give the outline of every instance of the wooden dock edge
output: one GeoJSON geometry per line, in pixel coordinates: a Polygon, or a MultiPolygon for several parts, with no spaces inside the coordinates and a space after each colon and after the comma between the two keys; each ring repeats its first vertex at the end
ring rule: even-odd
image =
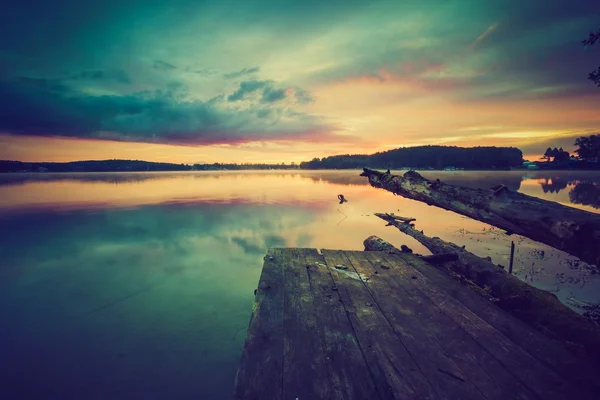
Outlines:
{"type": "MultiPolygon", "coordinates": [[[[337,273],[330,265],[325,265],[324,252],[344,252],[339,250],[291,249],[269,249],[265,258],[260,280],[257,288],[243,352],[235,380],[234,399],[282,399],[284,380],[284,334],[289,336],[284,327],[284,288],[287,283],[282,269],[268,268],[290,254],[305,251],[311,253],[309,258],[337,273]],[[260,355],[258,359],[250,357],[251,353],[260,355]]],[[[424,276],[428,281],[445,289],[449,295],[519,347],[525,350],[546,367],[559,374],[575,387],[594,387],[595,393],[600,392],[600,383],[597,378],[599,374],[598,363],[591,363],[574,354],[555,341],[542,334],[504,311],[472,290],[466,290],[465,286],[454,280],[441,270],[412,254],[391,254],[387,252],[375,251],[370,253],[377,258],[377,254],[391,261],[395,259],[402,260],[424,276]]],[[[335,303],[327,303],[328,298],[322,298],[317,304],[326,308],[335,303]]],[[[304,269],[297,259],[289,262],[304,269]]],[[[347,398],[337,393],[336,398],[347,398]]]]}

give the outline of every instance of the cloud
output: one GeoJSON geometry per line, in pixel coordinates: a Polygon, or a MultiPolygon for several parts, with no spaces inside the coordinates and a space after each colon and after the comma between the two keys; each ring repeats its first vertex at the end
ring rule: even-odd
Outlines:
{"type": "Polygon", "coordinates": [[[264,88],[263,93],[261,98],[261,102],[266,103],[273,103],[282,100],[286,98],[286,89],[276,89],[269,86],[268,86],[264,88]]]}
{"type": "Polygon", "coordinates": [[[209,76],[216,75],[218,72],[213,69],[207,68],[202,68],[191,66],[189,66],[185,68],[185,72],[186,72],[203,76],[207,77],[209,76]]]}
{"type": "Polygon", "coordinates": [[[161,60],[157,60],[152,64],[152,68],[159,70],[173,70],[177,68],[176,66],[167,62],[161,60]]]}
{"type": "Polygon", "coordinates": [[[264,81],[253,80],[249,81],[245,81],[241,82],[239,88],[232,94],[228,98],[229,102],[244,100],[248,95],[253,93],[261,89],[270,84],[270,81],[264,81]]]}
{"type": "MultiPolygon", "coordinates": [[[[223,95],[204,101],[189,98],[175,87],[171,90],[142,91],[129,94],[99,95],[89,95],[68,86],[57,80],[22,77],[11,81],[0,81],[0,98],[4,106],[0,110],[0,131],[21,135],[62,136],[138,142],[193,144],[238,143],[260,140],[334,140],[336,127],[322,117],[291,110],[287,107],[274,107],[263,102],[255,102],[238,107],[224,100],[223,95]]],[[[255,91],[266,85],[266,82],[252,82],[243,87],[248,91],[255,91]]],[[[278,96],[270,94],[270,100],[278,96]]]]}
{"type": "Polygon", "coordinates": [[[239,71],[231,73],[224,74],[224,77],[229,79],[234,78],[236,78],[256,73],[260,71],[260,67],[254,67],[250,68],[245,68],[239,71]]]}
{"type": "Polygon", "coordinates": [[[306,104],[314,102],[315,100],[314,98],[308,91],[301,88],[294,88],[293,91],[296,99],[298,103],[302,104],[306,104]]]}
{"type": "Polygon", "coordinates": [[[253,94],[258,93],[262,88],[262,93],[259,99],[261,103],[274,103],[288,99],[290,103],[303,104],[313,103],[314,99],[308,91],[299,87],[278,86],[276,82],[266,80],[262,81],[254,80],[242,81],[237,90],[228,97],[228,101],[233,102],[249,99],[253,94]]]}
{"type": "Polygon", "coordinates": [[[586,77],[600,62],[600,50],[584,51],[580,43],[590,30],[598,28],[598,1],[550,2],[539,0],[460,0],[428,2],[381,0],[282,1],[252,0],[242,3],[231,0],[174,0],[168,3],[108,0],[95,3],[67,0],[56,4],[36,0],[12,3],[0,16],[0,82],[3,91],[1,128],[6,133],[79,135],[141,141],[173,141],[248,140],[252,137],[285,137],[335,129],[330,120],[349,129],[346,136],[356,140],[368,133],[395,132],[383,146],[401,142],[409,134],[424,140],[436,140],[445,133],[425,132],[423,118],[410,113],[399,119],[384,110],[420,103],[423,110],[437,102],[445,103],[432,112],[443,113],[444,107],[461,110],[439,124],[455,124],[478,119],[498,123],[490,110],[492,106],[515,109],[515,99],[532,122],[529,131],[544,121],[543,111],[555,99],[565,100],[560,104],[580,105],[586,116],[600,92],[586,77]],[[366,123],[352,122],[380,113],[385,116],[366,123]],[[347,88],[342,96],[335,92],[337,85],[347,88]],[[468,111],[462,103],[478,105],[468,111]],[[307,107],[316,115],[299,112],[307,107]]]}
{"type": "MultiPolygon", "coordinates": [[[[578,96],[598,96],[598,90],[585,79],[590,68],[590,62],[600,62],[600,51],[588,60],[581,57],[582,49],[574,43],[554,44],[539,48],[535,52],[519,47],[518,43],[503,44],[499,49],[497,44],[490,44],[490,28],[477,37],[487,36],[487,45],[477,50],[473,50],[472,46],[454,50],[452,54],[438,53],[428,53],[406,61],[404,56],[400,56],[396,61],[387,60],[379,66],[358,63],[340,67],[336,70],[326,71],[325,81],[358,83],[362,82],[411,88],[402,99],[406,100],[438,96],[460,101],[484,101],[505,103],[516,100],[524,100],[572,98],[578,96]],[[511,56],[504,56],[510,51],[511,56]]],[[[501,28],[495,28],[498,33],[501,28]]]]}
{"type": "MultiPolygon", "coordinates": [[[[597,15],[600,10],[595,2],[587,0],[570,5],[564,3],[549,5],[537,0],[524,4],[514,0],[505,0],[506,9],[502,10],[498,0],[477,4],[468,0],[439,4],[439,12],[423,14],[416,5],[399,18],[395,27],[385,25],[385,16],[379,16],[380,33],[366,33],[360,37],[354,37],[348,30],[348,37],[336,37],[335,61],[308,73],[306,79],[324,85],[351,80],[371,78],[388,83],[403,81],[425,89],[427,94],[434,93],[447,97],[472,100],[506,100],[527,98],[536,99],[590,94],[598,90],[585,79],[590,70],[600,62],[600,52],[585,52],[579,44],[590,28],[598,25],[598,16],[590,17],[594,7],[597,15]],[[404,22],[410,26],[410,30],[403,30],[404,22]],[[472,15],[482,14],[482,18],[473,19],[472,15]],[[464,9],[472,9],[470,13],[464,13],[464,9]]],[[[418,97],[424,94],[415,92],[406,95],[418,97]]]]}
{"type": "Polygon", "coordinates": [[[127,84],[131,83],[131,80],[124,70],[90,70],[86,71],[83,71],[77,74],[72,75],[66,78],[66,80],[78,80],[101,81],[114,81],[120,83],[127,84]]]}

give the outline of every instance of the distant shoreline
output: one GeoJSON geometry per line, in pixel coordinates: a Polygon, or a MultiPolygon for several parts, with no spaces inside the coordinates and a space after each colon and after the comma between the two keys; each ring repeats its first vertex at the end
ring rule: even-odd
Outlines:
{"type": "MultiPolygon", "coordinates": [[[[362,168],[349,168],[341,169],[321,168],[317,169],[297,168],[272,168],[268,169],[262,168],[258,169],[248,168],[242,168],[238,169],[218,169],[196,170],[192,169],[180,170],[162,170],[158,169],[152,170],[87,170],[65,171],[32,171],[28,170],[14,171],[0,171],[0,174],[26,174],[39,175],[62,174],[89,174],[96,173],[105,174],[148,173],[177,172],[182,173],[188,172],[192,173],[203,172],[241,172],[245,171],[256,172],[296,172],[300,171],[304,172],[333,171],[337,172],[348,171],[362,171],[362,168]]],[[[529,169],[524,168],[502,169],[462,169],[458,170],[428,169],[414,168],[416,169],[403,168],[405,169],[392,169],[391,172],[405,172],[411,170],[422,172],[445,172],[450,173],[473,172],[528,172],[530,173],[552,171],[567,171],[571,172],[575,171],[584,172],[600,172],[600,168],[551,168],[529,169]]],[[[383,170],[382,168],[374,168],[376,169],[383,170]]]]}
{"type": "Polygon", "coordinates": [[[324,159],[322,161],[297,164],[268,164],[248,163],[244,164],[224,163],[200,164],[184,164],[164,163],[135,160],[102,160],[67,162],[63,163],[47,162],[25,162],[0,160],[0,173],[66,173],[145,172],[172,172],[195,171],[287,171],[360,170],[364,167],[382,170],[390,169],[396,171],[416,170],[421,171],[445,171],[449,172],[472,171],[551,171],[565,170],[569,171],[600,170],[600,163],[594,163],[579,161],[567,164],[537,163],[520,163],[514,162],[509,165],[503,165],[490,168],[474,165],[452,166],[447,163],[438,163],[437,167],[429,166],[382,166],[375,162],[366,161],[364,164],[339,166],[328,165],[328,160],[324,159]]]}

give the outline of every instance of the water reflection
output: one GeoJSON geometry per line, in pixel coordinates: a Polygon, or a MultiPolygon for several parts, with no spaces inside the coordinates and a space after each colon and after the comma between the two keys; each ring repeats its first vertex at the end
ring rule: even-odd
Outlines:
{"type": "Polygon", "coordinates": [[[600,185],[592,182],[577,182],[569,194],[570,200],[575,204],[579,204],[588,205],[593,207],[597,209],[600,208],[600,185]]]}
{"type": "Polygon", "coordinates": [[[600,208],[600,179],[594,174],[585,174],[583,180],[581,175],[576,175],[570,172],[560,175],[547,176],[543,178],[539,179],[539,183],[542,188],[544,193],[558,193],[563,190],[569,189],[568,193],[570,201],[575,204],[590,206],[596,209],[600,208]]]}
{"type": "Polygon", "coordinates": [[[562,190],[566,188],[571,183],[568,181],[563,179],[557,178],[544,178],[540,184],[545,194],[546,193],[558,193],[562,190]]]}
{"type": "MultiPolygon", "coordinates": [[[[592,268],[559,251],[515,235],[508,237],[500,230],[450,212],[396,196],[368,185],[357,171],[238,171],[232,172],[104,174],[30,174],[0,175],[0,320],[0,351],[4,365],[11,365],[0,391],[1,398],[48,398],[48,392],[60,397],[127,399],[132,398],[227,398],[230,394],[264,254],[269,247],[309,247],[359,250],[365,237],[375,234],[398,246],[405,244],[418,253],[429,253],[419,243],[388,227],[373,212],[393,212],[417,219],[417,226],[428,234],[456,243],[481,256],[491,256],[495,263],[507,266],[511,239],[517,242],[514,274],[538,287],[553,291],[562,301],[600,303],[600,280],[592,268]],[[338,195],[342,193],[349,202],[339,203],[338,195]]],[[[599,183],[600,174],[533,174],[518,172],[455,172],[423,171],[426,177],[464,186],[486,188],[502,184],[529,194],[594,211],[593,194],[569,196],[565,190],[544,190],[541,183],[557,181],[599,183]]]]}
{"type": "MultiPolygon", "coordinates": [[[[340,185],[368,185],[367,179],[358,175],[360,171],[326,171],[289,170],[287,171],[214,171],[192,172],[144,172],[122,173],[25,173],[15,174],[0,174],[0,186],[11,185],[23,185],[28,183],[45,182],[55,182],[110,183],[115,184],[140,182],[148,180],[180,178],[184,176],[199,178],[225,178],[233,176],[255,177],[260,176],[299,177],[309,179],[315,182],[322,182],[340,185]]],[[[419,171],[430,180],[443,179],[446,183],[476,188],[488,189],[501,183],[513,190],[519,190],[521,181],[526,178],[522,172],[498,171],[456,171],[452,172],[442,171],[419,171]]],[[[407,171],[392,171],[393,173],[402,174],[407,171]]]]}

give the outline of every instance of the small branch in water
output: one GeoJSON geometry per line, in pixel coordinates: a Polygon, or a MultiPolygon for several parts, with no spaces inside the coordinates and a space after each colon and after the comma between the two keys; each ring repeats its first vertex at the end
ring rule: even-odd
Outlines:
{"type": "Polygon", "coordinates": [[[412,218],[397,216],[392,213],[393,214],[386,213],[386,217],[387,216],[392,219],[402,221],[405,223],[408,223],[416,221],[416,218],[412,218]]]}
{"type": "Polygon", "coordinates": [[[514,256],[515,246],[514,241],[511,241],[511,246],[510,259],[509,270],[509,274],[512,274],[513,268],[514,256]]]}

